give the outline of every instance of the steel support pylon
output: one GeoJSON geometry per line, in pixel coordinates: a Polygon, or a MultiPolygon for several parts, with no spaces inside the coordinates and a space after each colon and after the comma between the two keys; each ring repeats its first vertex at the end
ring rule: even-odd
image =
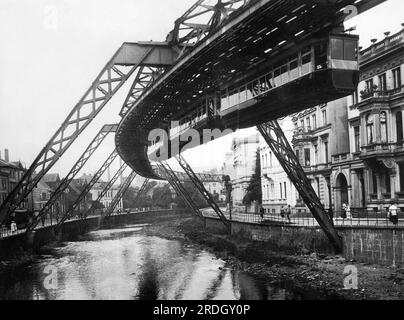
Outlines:
{"type": "Polygon", "coordinates": [[[111,165],[118,155],[117,151],[114,148],[114,150],[96,173],[91,180],[85,187],[75,201],[70,209],[66,211],[62,218],[58,223],[55,229],[57,233],[63,223],[67,220],[85,198],[90,191],[94,184],[98,181],[108,168],[111,165]]]}
{"type": "Polygon", "coordinates": [[[160,162],[160,167],[164,170],[160,170],[164,177],[169,183],[173,188],[177,194],[177,195],[182,197],[190,209],[195,213],[198,218],[203,219],[203,216],[201,212],[193,200],[192,197],[186,189],[185,189],[180,180],[176,174],[167,163],[165,164],[164,164],[160,162]]]}
{"type": "Polygon", "coordinates": [[[84,166],[92,155],[95,152],[105,139],[108,134],[116,132],[117,126],[116,124],[111,124],[109,125],[104,125],[94,138],[66,176],[62,180],[59,185],[56,189],[52,194],[50,198],[38,214],[33,220],[31,224],[28,226],[27,231],[33,230],[36,226],[41,218],[47,215],[53,206],[60,197],[65,191],[68,187],[74,178],[84,166]]]}
{"type": "MultiPolygon", "coordinates": [[[[125,180],[121,185],[117,193],[114,197],[112,201],[105,214],[105,218],[111,215],[115,209],[118,203],[126,192],[133,181],[137,175],[137,173],[133,171],[131,173],[125,180]]],[[[138,194],[135,201],[135,203],[138,199],[139,193],[138,194]]],[[[147,178],[144,183],[144,184],[148,182],[147,178]]]]}
{"type": "Polygon", "coordinates": [[[270,148],[277,158],[282,167],[306,204],[333,246],[337,253],[341,252],[343,247],[341,238],[338,234],[331,220],[317,195],[313,189],[311,184],[283,132],[277,121],[271,121],[257,126],[258,130],[263,137],[270,148]]]}
{"type": "Polygon", "coordinates": [[[221,221],[229,232],[231,231],[231,224],[225,216],[219,207],[216,203],[212,196],[208,191],[185,159],[182,155],[177,155],[175,158],[186,173],[188,175],[192,182],[215,212],[221,221]]]}
{"type": "Polygon", "coordinates": [[[91,206],[82,216],[83,220],[84,219],[88,216],[88,214],[94,210],[94,203],[101,202],[102,199],[106,194],[113,186],[118,179],[119,178],[120,178],[127,167],[127,164],[125,163],[124,162],[121,166],[104,188],[103,188],[102,192],[98,195],[97,199],[93,202],[91,206]]]}

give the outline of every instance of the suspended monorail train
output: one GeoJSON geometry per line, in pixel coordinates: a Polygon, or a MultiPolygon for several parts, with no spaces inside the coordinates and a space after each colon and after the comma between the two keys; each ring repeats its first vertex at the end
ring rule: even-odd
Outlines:
{"type": "Polygon", "coordinates": [[[258,70],[252,70],[250,75],[246,74],[221,89],[220,94],[215,94],[206,97],[185,114],[170,128],[170,138],[174,138],[190,128],[201,128],[218,127],[234,129],[249,127],[290,114],[349,95],[356,89],[359,81],[358,43],[359,37],[355,35],[343,34],[331,34],[321,38],[312,38],[279,53],[273,48],[273,57],[261,63],[258,70]]]}
{"type": "Polygon", "coordinates": [[[291,49],[287,57],[270,65],[264,74],[242,84],[236,84],[222,90],[219,115],[224,127],[237,128],[248,127],[299,111],[349,95],[356,89],[359,81],[358,42],[359,36],[342,34],[331,34],[326,38],[313,40],[311,43],[300,48],[291,49]]]}

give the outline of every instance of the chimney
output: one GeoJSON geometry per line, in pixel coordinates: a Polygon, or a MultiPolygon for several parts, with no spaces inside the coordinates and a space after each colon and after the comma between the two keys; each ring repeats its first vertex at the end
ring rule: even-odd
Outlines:
{"type": "Polygon", "coordinates": [[[7,162],[9,162],[9,151],[10,150],[6,149],[4,151],[4,160],[7,162]]]}

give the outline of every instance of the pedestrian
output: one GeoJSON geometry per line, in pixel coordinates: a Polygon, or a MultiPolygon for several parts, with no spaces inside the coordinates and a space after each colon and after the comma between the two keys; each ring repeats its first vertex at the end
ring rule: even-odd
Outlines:
{"type": "Polygon", "coordinates": [[[262,206],[260,209],[260,215],[262,221],[264,218],[264,209],[262,206]]]}
{"type": "Polygon", "coordinates": [[[342,206],[341,218],[344,219],[348,216],[347,215],[346,210],[347,206],[344,202],[342,206]]]}
{"type": "Polygon", "coordinates": [[[391,206],[389,208],[389,220],[395,225],[397,225],[398,221],[398,207],[396,202],[393,202],[391,206]]]}
{"type": "Polygon", "coordinates": [[[15,221],[12,221],[10,227],[12,233],[13,233],[17,232],[18,228],[17,227],[17,223],[16,225],[15,221]]]}
{"type": "Polygon", "coordinates": [[[345,211],[347,220],[348,219],[352,219],[351,210],[349,204],[349,202],[346,206],[345,211]]]}
{"type": "Polygon", "coordinates": [[[288,205],[285,211],[287,219],[288,219],[289,223],[291,222],[290,216],[291,212],[291,207],[292,206],[288,205]]]}
{"type": "Polygon", "coordinates": [[[280,214],[283,219],[285,216],[284,208],[285,207],[281,206],[280,213],[280,214]]]}

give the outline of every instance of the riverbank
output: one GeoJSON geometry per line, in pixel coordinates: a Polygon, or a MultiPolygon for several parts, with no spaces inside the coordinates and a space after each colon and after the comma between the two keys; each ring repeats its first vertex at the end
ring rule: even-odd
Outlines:
{"type": "Polygon", "coordinates": [[[334,256],[319,252],[287,253],[274,250],[268,243],[251,241],[240,235],[229,236],[225,234],[215,234],[205,231],[202,223],[194,218],[183,218],[175,220],[157,221],[143,229],[144,234],[158,236],[170,239],[182,239],[198,245],[226,261],[227,266],[262,277],[275,283],[280,283],[287,287],[289,283],[296,289],[306,293],[312,291],[317,295],[310,298],[317,299],[319,295],[324,299],[374,300],[401,299],[404,295],[404,270],[360,263],[346,260],[340,256],[334,256]],[[355,266],[358,271],[358,290],[344,290],[344,270],[346,266],[355,266]]]}

